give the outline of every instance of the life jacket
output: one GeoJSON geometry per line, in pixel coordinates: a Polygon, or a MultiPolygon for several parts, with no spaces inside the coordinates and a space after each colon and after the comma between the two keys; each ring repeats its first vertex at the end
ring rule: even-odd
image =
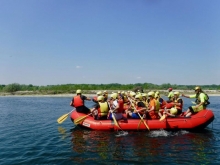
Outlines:
{"type": "Polygon", "coordinates": [[[109,107],[108,108],[108,103],[106,102],[102,102],[104,103],[99,102],[98,104],[101,106],[98,108],[98,115],[99,117],[106,116],[108,115],[109,107]]]}
{"type": "Polygon", "coordinates": [[[155,112],[158,112],[160,108],[160,103],[156,98],[155,100],[155,112]]]}
{"type": "Polygon", "coordinates": [[[201,92],[197,94],[196,97],[196,101],[195,99],[196,104],[200,104],[201,101],[199,96],[200,96],[201,93],[204,93],[206,97],[205,100],[204,105],[205,107],[211,103],[207,100],[209,100],[209,97],[206,93],[202,92],[201,92]]]}
{"type": "Polygon", "coordinates": [[[123,113],[124,111],[124,103],[123,99],[118,99],[119,110],[118,108],[117,112],[119,113],[123,113]]]}
{"type": "Polygon", "coordinates": [[[181,98],[176,98],[178,99],[174,99],[174,103],[179,103],[177,102],[181,99],[182,101],[181,105],[179,106],[175,105],[175,106],[177,109],[182,111],[183,105],[183,100],[181,98]]]}
{"type": "Polygon", "coordinates": [[[163,99],[162,103],[160,104],[160,108],[163,109],[166,107],[167,102],[163,99]]]}
{"type": "Polygon", "coordinates": [[[82,100],[80,95],[78,95],[74,97],[74,104],[73,102],[74,106],[75,107],[79,107],[84,105],[83,100],[82,100]]]}
{"type": "MultiPolygon", "coordinates": [[[[141,109],[145,107],[141,107],[137,106],[138,102],[137,103],[135,107],[136,107],[136,110],[140,110],[141,109]]],[[[145,113],[142,111],[138,111],[138,113],[143,115],[145,113]]],[[[142,101],[138,101],[141,102],[142,102],[142,101]]],[[[145,102],[143,102],[143,103],[144,103],[145,102]]]]}

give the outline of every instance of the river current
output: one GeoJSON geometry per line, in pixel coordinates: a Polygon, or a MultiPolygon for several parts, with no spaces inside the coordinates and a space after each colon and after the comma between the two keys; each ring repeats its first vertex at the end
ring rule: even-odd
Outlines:
{"type": "MultiPolygon", "coordinates": [[[[219,121],[220,100],[220,96],[213,96],[209,98],[211,103],[208,108],[214,111],[215,119],[204,131],[198,132],[191,132],[183,130],[175,132],[162,130],[152,131],[129,131],[126,136],[118,136],[119,132],[111,132],[93,131],[75,126],[71,121],[68,117],[62,124],[58,124],[56,120],[62,115],[71,111],[73,109],[68,105],[72,97],[0,97],[0,164],[6,165],[9,164],[62,164],[115,164],[160,164],[220,164],[220,119],[219,121]]],[[[192,100],[184,98],[184,109],[191,105],[192,100]]],[[[87,101],[86,104],[89,107],[93,106],[92,102],[87,101]]]]}

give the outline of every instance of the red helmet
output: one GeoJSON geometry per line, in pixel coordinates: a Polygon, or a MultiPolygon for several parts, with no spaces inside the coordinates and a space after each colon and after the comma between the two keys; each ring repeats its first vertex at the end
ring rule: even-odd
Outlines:
{"type": "Polygon", "coordinates": [[[167,89],[170,91],[172,91],[172,88],[167,89]]]}

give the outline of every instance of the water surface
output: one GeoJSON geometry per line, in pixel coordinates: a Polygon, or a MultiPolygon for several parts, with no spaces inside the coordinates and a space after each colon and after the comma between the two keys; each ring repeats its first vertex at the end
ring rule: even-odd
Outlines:
{"type": "MultiPolygon", "coordinates": [[[[176,132],[160,130],[154,131],[144,131],[138,132],[134,131],[128,132],[128,136],[121,136],[117,137],[118,132],[112,132],[92,131],[77,127],[71,122],[69,118],[59,125],[56,121],[62,115],[71,111],[73,109],[68,105],[72,97],[0,97],[0,164],[90,164],[166,164],[220,164],[220,132],[219,128],[220,124],[219,117],[220,101],[220,97],[210,97],[211,104],[208,109],[212,109],[215,115],[215,120],[203,132],[189,132],[183,130],[176,132]]],[[[190,105],[192,100],[184,99],[184,110],[190,105]]],[[[87,106],[90,107],[94,104],[91,102],[86,102],[87,106]]]]}

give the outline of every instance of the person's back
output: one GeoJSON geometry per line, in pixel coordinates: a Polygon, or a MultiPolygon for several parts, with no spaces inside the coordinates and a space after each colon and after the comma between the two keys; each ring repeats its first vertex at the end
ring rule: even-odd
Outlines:
{"type": "Polygon", "coordinates": [[[70,107],[71,106],[75,107],[77,112],[84,113],[86,114],[90,112],[90,108],[89,110],[84,104],[84,100],[90,100],[92,99],[85,97],[87,96],[81,95],[81,91],[79,88],[76,92],[76,97],[75,95],[70,103],[70,107]]]}

